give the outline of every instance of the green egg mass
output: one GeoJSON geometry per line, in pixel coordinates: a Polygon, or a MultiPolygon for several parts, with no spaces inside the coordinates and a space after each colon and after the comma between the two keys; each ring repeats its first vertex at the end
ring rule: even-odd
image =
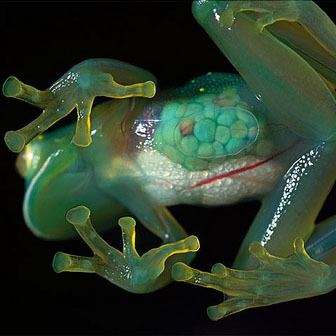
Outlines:
{"type": "Polygon", "coordinates": [[[207,118],[204,119],[199,121],[195,123],[194,130],[194,134],[196,137],[200,142],[211,143],[214,141],[216,129],[217,125],[215,121],[207,118]]]}
{"type": "MultiPolygon", "coordinates": [[[[256,141],[259,131],[258,121],[254,115],[246,109],[239,106],[226,106],[223,104],[216,104],[216,95],[210,92],[182,99],[183,98],[163,104],[161,114],[161,121],[154,134],[154,145],[157,150],[175,162],[178,163],[191,170],[199,170],[206,169],[212,161],[238,154],[256,141]]],[[[202,92],[207,90],[203,88],[202,92]]]]}

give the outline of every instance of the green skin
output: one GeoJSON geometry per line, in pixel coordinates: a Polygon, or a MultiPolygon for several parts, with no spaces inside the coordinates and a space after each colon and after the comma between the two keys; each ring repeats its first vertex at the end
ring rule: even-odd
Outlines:
{"type": "MultiPolygon", "coordinates": [[[[226,294],[224,302],[208,309],[209,318],[216,320],[245,309],[323,294],[336,288],[336,216],[316,225],[315,220],[335,180],[336,80],[336,28],[327,16],[311,1],[205,1],[193,2],[193,13],[196,19],[235,67],[250,89],[237,76],[218,74],[203,76],[182,87],[151,99],[155,93],[155,77],[146,71],[120,61],[99,59],[85,61],[75,66],[47,90],[39,91],[11,77],[3,84],[4,95],[24,100],[43,109],[42,115],[21,130],[8,132],[4,139],[10,149],[20,153],[17,162],[18,170],[26,178],[27,190],[24,202],[24,213],[27,225],[40,238],[56,240],[71,238],[79,234],[93,251],[93,257],[81,257],[58,252],[55,257],[53,266],[57,272],[67,271],[96,273],[128,291],[143,293],[159,289],[173,279],[216,289],[226,294]],[[214,265],[210,274],[187,266],[199,248],[198,237],[188,235],[167,210],[166,205],[181,203],[208,205],[225,204],[247,198],[261,199],[262,206],[245,238],[232,268],[219,264],[214,265]],[[135,222],[130,216],[119,219],[123,241],[123,252],[119,251],[107,244],[92,227],[90,216],[97,231],[104,231],[114,224],[112,220],[127,212],[135,215],[141,223],[163,241],[163,245],[139,256],[135,247],[135,222]],[[155,157],[154,166],[166,166],[174,172],[188,177],[181,188],[171,174],[158,181],[145,164],[155,157]],[[47,128],[71,112],[76,106],[78,113],[78,124],[41,135],[47,128]],[[147,142],[133,128],[148,120],[149,107],[158,107],[157,122],[145,131],[147,142]],[[226,167],[234,167],[233,162],[240,168],[252,167],[204,184],[204,176],[212,177],[227,173],[226,167]],[[93,110],[90,124],[90,111],[95,96],[118,98],[97,106],[93,110]],[[250,191],[248,181],[255,179],[263,186],[260,190],[250,191]],[[163,191],[166,184],[171,185],[172,195],[163,191]],[[231,189],[224,183],[232,181],[231,189]],[[220,189],[212,189],[216,182],[220,189]]],[[[153,172],[163,176],[166,171],[155,168],[153,172]]]]}

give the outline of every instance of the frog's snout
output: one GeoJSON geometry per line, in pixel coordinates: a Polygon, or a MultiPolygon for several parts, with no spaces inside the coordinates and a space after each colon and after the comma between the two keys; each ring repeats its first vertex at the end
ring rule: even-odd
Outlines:
{"type": "Polygon", "coordinates": [[[47,138],[43,135],[40,135],[27,144],[24,148],[19,154],[16,160],[16,168],[21,177],[22,177],[29,182],[38,172],[56,147],[54,142],[47,138]]]}
{"type": "Polygon", "coordinates": [[[31,144],[26,145],[22,152],[19,153],[16,160],[16,168],[20,176],[29,181],[37,172],[40,168],[43,162],[42,154],[40,146],[33,141],[31,144]]]}
{"type": "Polygon", "coordinates": [[[15,163],[17,171],[21,177],[26,178],[28,175],[29,170],[31,166],[31,162],[33,157],[33,155],[31,151],[27,150],[27,145],[26,148],[21,152],[18,155],[15,163]]]}

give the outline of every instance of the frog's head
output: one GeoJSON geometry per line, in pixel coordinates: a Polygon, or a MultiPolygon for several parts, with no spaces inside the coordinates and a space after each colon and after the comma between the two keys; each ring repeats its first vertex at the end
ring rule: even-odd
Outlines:
{"type": "Polygon", "coordinates": [[[24,215],[26,223],[35,235],[45,238],[61,238],[63,229],[59,232],[56,232],[57,222],[64,224],[61,213],[65,216],[65,210],[59,208],[60,200],[58,199],[59,183],[56,182],[61,172],[70,170],[73,163],[70,156],[65,153],[70,151],[66,149],[68,144],[71,140],[71,133],[68,127],[40,135],[27,144],[16,160],[16,167],[18,172],[25,180],[26,191],[24,199],[24,215]],[[51,199],[54,198],[55,210],[51,206],[51,199]]]}
{"type": "Polygon", "coordinates": [[[71,141],[70,133],[68,131],[69,127],[67,127],[56,131],[42,134],[33,139],[30,143],[25,146],[22,152],[20,152],[16,160],[16,168],[18,172],[25,180],[28,186],[31,181],[38,173],[41,169],[43,165],[51,154],[56,152],[62,149],[65,145],[71,141]]]}
{"type": "MultiPolygon", "coordinates": [[[[94,164],[87,159],[88,155],[94,150],[96,156],[104,155],[104,149],[97,145],[92,145],[86,148],[81,148],[70,142],[74,126],[72,125],[39,136],[29,143],[17,158],[16,165],[20,175],[25,178],[26,190],[23,207],[24,216],[26,224],[35,235],[45,239],[58,240],[76,237],[77,233],[71,224],[66,221],[66,214],[69,209],[82,204],[92,209],[92,215],[97,225],[99,230],[103,230],[109,223],[107,219],[111,218],[109,201],[100,191],[95,184],[94,171],[94,164]]],[[[118,205],[114,204],[114,209],[118,209],[118,205]]]]}

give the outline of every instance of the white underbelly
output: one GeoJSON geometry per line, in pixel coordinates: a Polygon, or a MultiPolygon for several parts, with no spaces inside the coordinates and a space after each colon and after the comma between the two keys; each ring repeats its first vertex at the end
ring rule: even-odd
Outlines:
{"type": "Polygon", "coordinates": [[[167,206],[179,204],[216,205],[222,205],[234,203],[244,199],[257,199],[272,189],[279,178],[283,173],[283,169],[279,162],[275,160],[270,160],[254,168],[249,169],[243,172],[236,171],[247,166],[252,166],[261,161],[253,156],[249,156],[242,158],[232,158],[227,160],[222,164],[212,168],[211,171],[189,171],[179,164],[173,162],[163,155],[156,151],[140,152],[136,160],[143,173],[138,178],[145,191],[155,204],[167,206]],[[221,177],[224,174],[229,174],[234,171],[237,172],[232,176],[221,177]]]}

